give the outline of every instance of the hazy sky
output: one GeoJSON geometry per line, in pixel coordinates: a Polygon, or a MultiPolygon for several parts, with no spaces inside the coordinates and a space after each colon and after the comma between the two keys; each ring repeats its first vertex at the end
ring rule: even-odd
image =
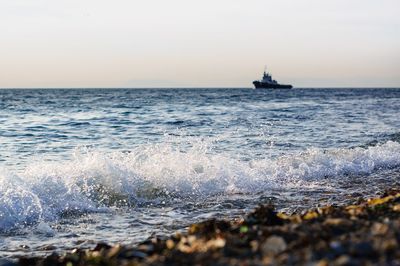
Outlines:
{"type": "Polygon", "coordinates": [[[182,0],[117,0],[113,1],[87,0],[0,0],[0,87],[209,87],[250,87],[253,80],[261,77],[264,65],[268,66],[274,78],[283,83],[291,83],[297,87],[356,86],[400,86],[400,0],[204,0],[200,1],[182,0]]]}

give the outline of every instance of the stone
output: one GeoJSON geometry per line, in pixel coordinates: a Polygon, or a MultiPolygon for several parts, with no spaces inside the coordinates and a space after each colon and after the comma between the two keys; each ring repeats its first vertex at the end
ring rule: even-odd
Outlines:
{"type": "Polygon", "coordinates": [[[358,243],[353,247],[352,252],[355,256],[360,257],[374,257],[375,253],[375,252],[371,244],[367,242],[360,242],[362,243],[358,243]]]}
{"type": "Polygon", "coordinates": [[[273,235],[266,239],[261,245],[261,250],[264,255],[275,255],[280,253],[286,250],[287,246],[286,242],[285,241],[282,237],[273,235]]]}
{"type": "Polygon", "coordinates": [[[323,224],[333,226],[351,226],[352,224],[352,222],[348,220],[341,218],[327,218],[323,223],[323,224]]]}
{"type": "Polygon", "coordinates": [[[260,224],[272,226],[278,225],[282,225],[285,221],[279,217],[273,206],[269,205],[263,205],[259,207],[254,211],[254,212],[248,215],[248,217],[245,222],[248,224],[260,224]]]}
{"type": "Polygon", "coordinates": [[[106,243],[104,243],[100,242],[100,244],[99,242],[93,250],[95,251],[99,251],[103,249],[107,249],[106,250],[111,248],[111,246],[106,243]]]}

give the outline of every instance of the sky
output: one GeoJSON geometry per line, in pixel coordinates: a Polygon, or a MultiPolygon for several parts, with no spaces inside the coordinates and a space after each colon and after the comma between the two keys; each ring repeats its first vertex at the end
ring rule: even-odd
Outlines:
{"type": "Polygon", "coordinates": [[[252,87],[252,81],[261,77],[265,65],[279,82],[292,84],[296,87],[400,87],[400,0],[336,0],[332,1],[310,0],[204,0],[200,1],[184,0],[117,0],[113,1],[93,0],[0,0],[0,88],[38,88],[115,87],[252,87]]]}

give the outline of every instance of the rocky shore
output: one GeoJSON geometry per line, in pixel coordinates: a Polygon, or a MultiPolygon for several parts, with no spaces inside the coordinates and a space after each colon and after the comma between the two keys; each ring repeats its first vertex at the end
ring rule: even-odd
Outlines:
{"type": "Polygon", "coordinates": [[[166,239],[153,238],[146,241],[137,246],[112,246],[100,243],[92,250],[74,250],[70,253],[61,255],[53,254],[43,258],[21,258],[16,262],[1,260],[0,265],[63,265],[67,266],[80,265],[378,265],[400,265],[400,190],[393,190],[384,193],[380,198],[365,200],[359,200],[355,205],[341,206],[329,206],[309,210],[300,214],[288,215],[276,212],[272,206],[261,206],[241,220],[233,221],[210,220],[190,226],[187,233],[174,235],[166,239]]]}

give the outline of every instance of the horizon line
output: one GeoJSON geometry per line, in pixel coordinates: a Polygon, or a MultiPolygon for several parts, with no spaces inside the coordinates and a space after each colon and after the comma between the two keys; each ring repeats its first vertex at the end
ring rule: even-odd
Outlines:
{"type": "MultiPolygon", "coordinates": [[[[227,86],[221,87],[200,87],[189,86],[185,87],[0,87],[0,90],[26,89],[30,90],[47,89],[61,89],[59,90],[66,89],[252,89],[257,90],[253,87],[231,87],[227,86]]],[[[300,87],[293,87],[292,90],[295,89],[400,89],[400,86],[392,87],[394,86],[367,86],[369,87],[363,86],[330,86],[326,87],[320,86],[313,86],[307,87],[304,86],[300,87]]],[[[259,90],[280,90],[278,89],[256,89],[259,90]]],[[[284,89],[287,90],[289,89],[284,89]]]]}

